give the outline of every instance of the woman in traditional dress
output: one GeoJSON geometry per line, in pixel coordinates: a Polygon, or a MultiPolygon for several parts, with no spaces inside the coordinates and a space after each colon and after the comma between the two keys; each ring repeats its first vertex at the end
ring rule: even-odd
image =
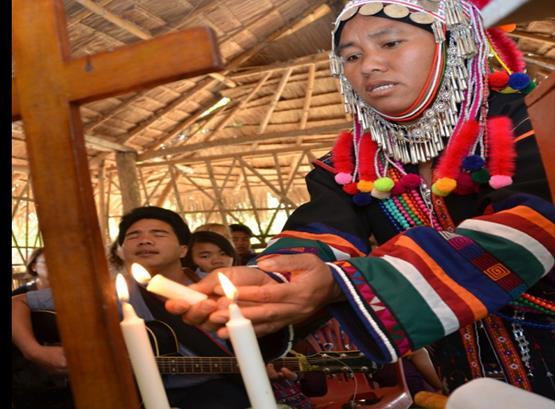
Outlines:
{"type": "MultiPolygon", "coordinates": [[[[292,214],[283,230],[256,261],[257,268],[234,267],[226,272],[239,288],[239,301],[245,301],[243,313],[254,322],[258,334],[267,334],[291,324],[303,324],[327,307],[369,359],[389,363],[427,346],[447,392],[476,377],[492,377],[555,399],[553,273],[555,245],[555,211],[523,98],[535,85],[525,73],[521,54],[502,30],[483,28],[478,5],[466,0],[427,1],[407,0],[356,0],[348,2],[335,22],[332,34],[331,68],[339,81],[347,112],[353,115],[353,129],[340,133],[332,152],[319,160],[306,179],[311,199],[292,214]],[[370,237],[380,245],[371,250],[370,237]]],[[[189,321],[214,329],[227,321],[227,311],[211,299],[193,307],[172,300],[166,307],[189,321]]],[[[216,277],[208,277],[195,288],[217,296],[216,277]]],[[[226,336],[225,326],[218,333],[226,336]]]]}

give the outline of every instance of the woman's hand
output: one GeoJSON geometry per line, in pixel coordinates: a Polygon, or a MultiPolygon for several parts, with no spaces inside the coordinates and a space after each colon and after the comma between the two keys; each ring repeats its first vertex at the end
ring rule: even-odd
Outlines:
{"type": "MultiPolygon", "coordinates": [[[[232,267],[217,270],[228,276],[238,290],[237,301],[244,316],[252,321],[256,334],[260,336],[275,332],[288,325],[304,321],[327,304],[341,300],[342,294],[334,280],[329,267],[314,254],[299,254],[297,255],[279,255],[267,257],[258,261],[257,268],[247,267],[232,267]],[[262,271],[290,274],[290,283],[279,283],[262,271]]],[[[217,280],[216,271],[190,287],[209,295],[210,299],[193,305],[177,300],[170,300],[165,303],[169,312],[182,315],[185,322],[194,325],[199,325],[206,330],[217,331],[217,335],[225,339],[229,337],[225,324],[229,318],[228,309],[229,301],[225,298],[217,280]]]]}
{"type": "Polygon", "coordinates": [[[223,291],[220,286],[217,273],[220,272],[225,273],[236,286],[241,285],[258,286],[276,284],[278,283],[262,271],[251,267],[240,266],[236,267],[217,269],[205,277],[199,282],[191,285],[190,288],[208,295],[208,299],[192,305],[182,300],[175,299],[167,300],[165,304],[166,309],[171,313],[182,316],[183,321],[191,325],[196,325],[208,331],[215,331],[222,327],[227,321],[223,322],[213,322],[209,320],[210,315],[220,308],[227,310],[229,302],[223,295],[223,291]]]}

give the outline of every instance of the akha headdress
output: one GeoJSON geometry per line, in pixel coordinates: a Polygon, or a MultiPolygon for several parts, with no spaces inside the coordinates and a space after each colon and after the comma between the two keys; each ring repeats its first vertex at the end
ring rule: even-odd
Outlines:
{"type": "MultiPolygon", "coordinates": [[[[513,161],[514,153],[511,148],[500,150],[501,154],[485,156],[491,146],[512,146],[512,126],[509,118],[487,118],[489,88],[504,92],[526,91],[533,86],[523,69],[522,57],[509,38],[497,29],[485,31],[478,7],[469,0],[350,0],[337,18],[332,32],[332,49],[330,53],[331,73],[338,78],[346,109],[354,118],[353,133],[339,135],[333,154],[334,164],[337,170],[336,180],[349,194],[371,192],[372,196],[383,199],[396,192],[402,192],[414,185],[412,174],[410,183],[395,187],[380,171],[377,163],[379,155],[392,164],[424,163],[442,154],[434,175],[432,190],[435,194],[444,196],[457,189],[460,194],[473,182],[487,182],[496,189],[512,183],[513,161]],[[432,70],[419,97],[406,111],[396,115],[381,112],[370,106],[353,90],[343,71],[343,60],[336,52],[343,25],[357,14],[395,19],[426,29],[434,34],[436,47],[432,70]],[[490,54],[496,58],[506,72],[491,72],[489,61],[490,54]],[[492,176],[485,168],[486,164],[492,176]]],[[[487,1],[481,1],[478,6],[483,7],[487,1]]]]}

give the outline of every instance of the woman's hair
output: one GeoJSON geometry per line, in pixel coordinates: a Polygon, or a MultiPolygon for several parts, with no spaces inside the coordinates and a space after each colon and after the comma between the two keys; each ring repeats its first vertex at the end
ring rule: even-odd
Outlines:
{"type": "Polygon", "coordinates": [[[224,224],[218,223],[207,223],[198,227],[194,230],[195,232],[206,231],[214,232],[219,234],[223,236],[227,239],[231,241],[231,231],[229,227],[224,224]]]}
{"type": "Polygon", "coordinates": [[[39,248],[35,248],[29,257],[26,264],[26,272],[30,275],[36,277],[38,276],[37,272],[33,270],[33,268],[36,263],[37,258],[42,254],[44,253],[44,247],[37,247],[39,248]]]}
{"type": "Polygon", "coordinates": [[[203,231],[196,231],[192,233],[188,245],[188,249],[186,255],[183,260],[183,265],[194,270],[198,267],[193,260],[193,249],[196,243],[210,243],[217,246],[227,255],[233,258],[233,265],[237,265],[238,259],[235,249],[229,240],[220,234],[210,231],[203,231]]]}

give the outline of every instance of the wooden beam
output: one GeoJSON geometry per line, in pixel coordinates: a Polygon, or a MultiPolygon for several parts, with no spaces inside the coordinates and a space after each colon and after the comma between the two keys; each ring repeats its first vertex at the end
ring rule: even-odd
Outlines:
{"type": "Polygon", "coordinates": [[[101,233],[101,237],[105,245],[106,245],[109,238],[108,229],[108,220],[106,212],[105,193],[105,165],[104,160],[99,167],[97,178],[98,182],[98,186],[97,195],[98,200],[97,209],[99,222],[99,226],[101,233]]]}
{"type": "Polygon", "coordinates": [[[286,36],[293,34],[304,27],[310,24],[331,12],[330,7],[326,4],[321,4],[317,9],[312,12],[307,14],[303,19],[290,26],[287,31],[283,33],[278,37],[274,40],[279,40],[286,36]]]}
{"type": "Polygon", "coordinates": [[[180,175],[177,171],[175,167],[175,165],[169,165],[169,167],[171,178],[171,183],[174,190],[174,192],[176,200],[177,208],[180,214],[182,214],[184,210],[183,204],[181,198],[177,182],[180,175]]]}
{"type": "Polygon", "coordinates": [[[46,246],[50,280],[57,312],[58,325],[71,378],[71,387],[77,407],[81,409],[97,409],[115,407],[138,408],[139,404],[129,362],[125,357],[125,348],[117,320],[117,311],[114,299],[114,287],[109,276],[104,248],[100,235],[78,106],[67,102],[68,83],[64,71],[70,48],[67,36],[63,1],[41,0],[19,0],[12,3],[12,39],[14,60],[17,68],[15,83],[19,98],[19,107],[24,124],[37,213],[46,246]]]}
{"type": "Polygon", "coordinates": [[[555,46],[555,38],[552,36],[543,34],[535,33],[531,33],[525,32],[521,30],[515,30],[515,31],[505,33],[510,37],[520,39],[524,39],[539,42],[545,45],[551,46],[555,46]]]}
{"type": "MultiPolygon", "coordinates": [[[[281,192],[273,186],[274,185],[259,172],[253,167],[249,164],[241,157],[239,157],[239,160],[242,165],[242,167],[246,167],[248,169],[262,181],[277,195],[282,198],[283,201],[293,206],[295,206],[295,204],[281,192]]],[[[246,179],[245,182],[247,182],[246,179]]]]}
{"type": "Polygon", "coordinates": [[[209,141],[223,129],[233,118],[249,101],[252,98],[259,92],[261,88],[269,77],[271,76],[271,72],[268,72],[257,84],[250,92],[247,96],[240,101],[236,106],[231,109],[228,113],[211,133],[207,135],[204,140],[209,141]]]}
{"type": "Polygon", "coordinates": [[[141,206],[141,199],[136,164],[136,154],[132,152],[116,152],[116,161],[121,195],[122,199],[123,213],[125,214],[137,207],[141,206]]]}
{"type": "MultiPolygon", "coordinates": [[[[268,149],[256,149],[239,153],[215,155],[203,156],[192,158],[172,160],[139,164],[136,165],[139,167],[150,167],[167,165],[168,163],[179,164],[187,163],[188,165],[200,163],[206,160],[217,161],[223,161],[233,159],[231,158],[266,156],[270,156],[275,153],[280,154],[295,152],[298,152],[299,147],[295,145],[292,145],[284,148],[268,149]]],[[[333,140],[330,140],[329,143],[323,143],[305,144],[303,148],[314,150],[328,150],[332,148],[333,144],[333,140]]]]}
{"type": "Polygon", "coordinates": [[[215,204],[217,205],[221,218],[221,223],[228,225],[226,214],[223,210],[224,206],[225,207],[221,193],[214,175],[213,169],[210,161],[206,161],[206,168],[208,172],[209,178],[214,192],[215,198],[215,204]]]}
{"type": "MultiPolygon", "coordinates": [[[[205,90],[216,84],[219,81],[215,79],[206,79],[196,85],[189,91],[187,91],[172,101],[167,105],[154,113],[119,138],[120,141],[126,141],[132,138],[150,126],[156,121],[182,104],[190,99],[192,95],[205,90]]],[[[167,136],[164,140],[168,140],[167,136]]]]}
{"type": "Polygon", "coordinates": [[[144,40],[153,38],[149,31],[140,27],[135,24],[116,15],[97,3],[91,0],[74,0],[78,3],[109,21],[118,27],[144,40]]]}
{"type": "Polygon", "coordinates": [[[280,82],[273,96],[272,101],[262,121],[259,129],[257,134],[262,134],[265,130],[270,120],[272,114],[278,102],[290,76],[292,72],[293,68],[288,68],[283,74],[280,82]]]}
{"type": "Polygon", "coordinates": [[[106,151],[111,152],[115,151],[126,152],[136,152],[135,149],[122,144],[105,139],[90,135],[86,135],[85,140],[86,144],[97,149],[106,151]]]}
{"type": "MultiPolygon", "coordinates": [[[[182,78],[182,72],[188,72],[193,76],[212,71],[221,68],[222,61],[218,53],[210,55],[205,54],[201,51],[210,44],[215,41],[214,34],[211,30],[203,28],[196,28],[182,32],[174,33],[152,39],[148,43],[142,42],[121,47],[113,51],[109,51],[68,61],[63,65],[59,67],[68,85],[66,90],[68,99],[75,102],[83,103],[127,92],[141,88],[149,88],[164,82],[171,82],[182,78]],[[199,45],[187,53],[180,53],[172,51],[187,43],[191,43],[199,45]],[[167,61],[163,66],[158,62],[163,59],[167,61]],[[125,73],[125,75],[114,75],[114,73],[125,73]],[[134,64],[129,64],[130,60],[134,60],[134,64]]],[[[20,87],[16,87],[17,95],[12,97],[12,104],[17,103],[12,109],[12,120],[19,115],[19,105],[17,101],[20,87]]],[[[17,71],[14,79],[17,84],[17,71]]]]}
{"type": "Polygon", "coordinates": [[[173,155],[186,152],[188,153],[215,147],[242,144],[247,144],[255,142],[268,141],[274,139],[285,140],[288,138],[295,138],[299,136],[322,135],[335,135],[342,130],[352,127],[352,122],[346,122],[339,124],[312,128],[308,128],[301,130],[269,133],[264,135],[251,135],[243,137],[233,138],[227,138],[209,142],[203,142],[192,144],[185,144],[178,147],[155,151],[149,153],[139,154],[137,159],[140,163],[157,157],[173,155]]]}
{"type": "MultiPolygon", "coordinates": [[[[311,100],[314,87],[315,73],[316,69],[315,64],[309,65],[309,71],[305,96],[300,124],[300,129],[305,129],[307,124],[310,107],[311,100]]],[[[299,144],[301,140],[298,137],[297,142],[299,144]]]]}
{"type": "Polygon", "coordinates": [[[327,51],[284,62],[275,63],[252,69],[243,70],[230,74],[228,77],[233,80],[242,80],[256,75],[260,75],[271,71],[273,72],[290,68],[296,69],[313,65],[329,67],[329,57],[327,51]]]}
{"type": "Polygon", "coordinates": [[[139,408],[137,393],[118,322],[114,285],[109,273],[95,206],[79,108],[79,103],[151,86],[220,68],[221,60],[211,31],[199,30],[173,34],[108,52],[71,60],[69,39],[67,34],[63,0],[17,0],[12,5],[13,32],[12,37],[17,108],[23,120],[37,212],[45,242],[49,268],[49,275],[57,311],[58,325],[67,360],[76,407],[80,409],[139,408]]]}
{"type": "MultiPolygon", "coordinates": [[[[85,9],[73,16],[71,18],[67,25],[68,30],[72,28],[74,26],[80,23],[86,18],[92,15],[93,11],[89,9],[85,9]]],[[[102,0],[95,4],[100,7],[104,7],[113,2],[115,0],[102,0]]]]}

